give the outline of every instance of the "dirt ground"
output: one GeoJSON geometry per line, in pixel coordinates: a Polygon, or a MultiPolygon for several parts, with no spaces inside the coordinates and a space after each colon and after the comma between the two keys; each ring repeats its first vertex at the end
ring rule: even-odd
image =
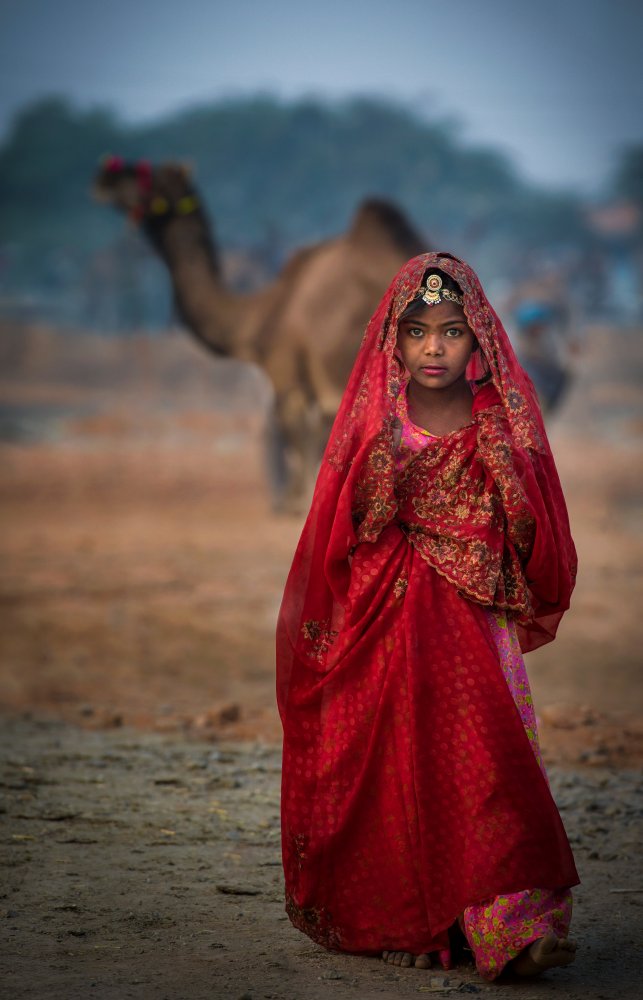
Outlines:
{"type": "Polygon", "coordinates": [[[284,912],[279,845],[279,751],[273,744],[228,742],[211,745],[176,734],[167,735],[124,729],[86,732],[60,721],[11,719],[2,726],[0,782],[6,812],[0,816],[2,995],[15,1000],[119,1000],[130,997],[140,1000],[361,1000],[475,993],[488,998],[517,993],[526,1000],[607,1000],[639,996],[643,965],[643,874],[640,869],[642,791],[639,772],[591,767],[574,772],[552,767],[552,785],[573,845],[583,884],[575,892],[574,931],[581,945],[576,965],[527,983],[509,979],[491,985],[481,980],[469,964],[448,972],[394,969],[377,960],[325,952],[291,927],[284,912]]]}
{"type": "MultiPolygon", "coordinates": [[[[278,860],[278,721],[274,704],[273,630],[282,589],[301,523],[272,515],[264,486],[260,429],[268,393],[260,378],[236,365],[208,359],[182,335],[119,341],[5,329],[0,342],[1,577],[0,679],[3,714],[3,872],[8,995],[15,997],[285,997],[405,996],[421,992],[495,991],[465,968],[440,977],[385,968],[377,962],[326,955],[291,929],[283,917],[278,860]]],[[[574,389],[550,429],[581,560],[575,600],[555,643],[528,657],[543,745],[582,869],[575,927],[583,957],[573,968],[519,989],[530,996],[601,997],[636,995],[633,943],[640,940],[643,879],[632,871],[637,777],[643,755],[643,691],[639,681],[642,643],[643,339],[641,331],[589,330],[574,389]]]]}

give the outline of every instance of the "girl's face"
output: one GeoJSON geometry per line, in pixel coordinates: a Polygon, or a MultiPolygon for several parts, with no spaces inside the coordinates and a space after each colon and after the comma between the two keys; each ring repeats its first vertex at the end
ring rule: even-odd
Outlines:
{"type": "Polygon", "coordinates": [[[413,380],[421,386],[430,389],[438,388],[444,389],[464,380],[466,368],[476,343],[475,337],[469,327],[462,307],[443,298],[439,304],[430,306],[423,305],[410,316],[399,322],[397,344],[402,359],[413,380]]]}

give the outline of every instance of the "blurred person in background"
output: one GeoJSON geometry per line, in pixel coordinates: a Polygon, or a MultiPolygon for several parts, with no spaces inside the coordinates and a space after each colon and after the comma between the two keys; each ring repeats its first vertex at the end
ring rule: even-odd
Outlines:
{"type": "Polygon", "coordinates": [[[580,349],[577,320],[574,316],[563,268],[556,269],[550,268],[541,275],[521,283],[513,292],[507,305],[512,322],[512,337],[519,361],[533,382],[544,416],[550,416],[559,409],[570,387],[573,376],[573,362],[580,349]]]}

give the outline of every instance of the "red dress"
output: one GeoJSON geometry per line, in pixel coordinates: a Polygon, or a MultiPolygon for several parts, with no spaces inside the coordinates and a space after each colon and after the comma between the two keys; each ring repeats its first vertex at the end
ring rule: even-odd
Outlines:
{"type": "Polygon", "coordinates": [[[579,881],[563,826],[504,675],[488,611],[509,615],[526,650],[552,638],[574,586],[575,560],[562,494],[531,385],[518,365],[503,330],[471,269],[448,255],[426,254],[409,262],[396,277],[368,327],[324,457],[311,508],[285,589],[277,635],[278,700],[284,728],[282,838],[288,912],[295,925],[327,948],[374,954],[384,949],[422,953],[448,949],[448,928],[470,908],[533,888],[557,892],[579,881]],[[475,393],[472,424],[399,461],[398,398],[407,381],[396,351],[397,321],[431,265],[450,273],[463,288],[465,313],[491,372],[491,382],[475,393]]]}

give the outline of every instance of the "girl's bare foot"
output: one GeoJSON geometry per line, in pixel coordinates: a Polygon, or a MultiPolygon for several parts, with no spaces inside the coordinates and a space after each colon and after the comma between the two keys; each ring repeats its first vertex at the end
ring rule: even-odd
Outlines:
{"type": "Polygon", "coordinates": [[[402,967],[409,967],[413,966],[420,969],[428,969],[432,967],[431,959],[429,954],[421,954],[417,956],[407,952],[395,951],[382,951],[382,959],[389,964],[402,967]]]}
{"type": "Polygon", "coordinates": [[[550,933],[534,942],[522,951],[511,964],[513,971],[519,975],[526,976],[533,976],[541,973],[551,968],[568,965],[575,960],[576,943],[566,938],[558,938],[554,933],[550,933]]]}

